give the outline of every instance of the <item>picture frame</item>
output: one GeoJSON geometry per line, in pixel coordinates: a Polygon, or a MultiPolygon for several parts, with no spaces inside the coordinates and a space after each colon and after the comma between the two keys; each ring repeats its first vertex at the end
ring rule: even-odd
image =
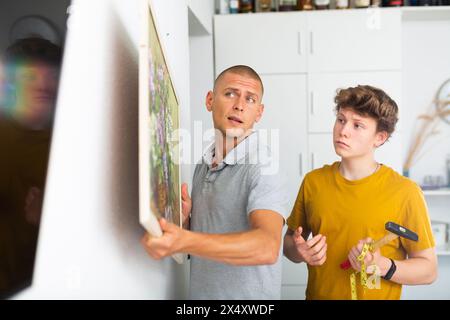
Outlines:
{"type": "MultiPolygon", "coordinates": [[[[162,236],[162,232],[158,220],[162,216],[170,222],[182,227],[180,162],[179,137],[180,109],[179,100],[174,86],[161,39],[159,34],[152,4],[150,0],[142,0],[141,21],[142,28],[139,52],[139,199],[139,221],[151,236],[158,237],[162,236]]],[[[183,254],[176,254],[172,256],[178,263],[184,262],[183,254]]]]}

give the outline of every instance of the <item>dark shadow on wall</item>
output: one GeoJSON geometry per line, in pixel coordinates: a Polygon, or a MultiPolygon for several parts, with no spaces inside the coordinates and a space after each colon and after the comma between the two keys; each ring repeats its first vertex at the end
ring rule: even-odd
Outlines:
{"type": "MultiPolygon", "coordinates": [[[[130,38],[125,28],[117,14],[112,13],[111,28],[112,41],[110,51],[114,54],[110,68],[114,72],[111,80],[112,92],[110,114],[106,115],[111,121],[110,131],[111,141],[108,158],[113,162],[109,164],[110,176],[108,184],[111,202],[110,207],[110,219],[111,227],[117,240],[115,244],[120,250],[122,257],[130,266],[130,272],[135,269],[137,265],[143,265],[144,271],[136,276],[142,276],[141,282],[150,279],[144,275],[153,269],[160,270],[162,263],[165,276],[174,278],[176,285],[169,288],[168,297],[176,299],[185,298],[183,292],[177,292],[177,288],[184,287],[186,280],[182,268],[172,258],[166,258],[163,262],[152,260],[146,253],[140,242],[145,232],[144,228],[139,223],[139,141],[138,137],[139,83],[139,60],[137,48],[130,38]]],[[[149,292],[160,289],[149,281],[149,292]]],[[[162,291],[168,288],[161,288],[162,291]]]]}

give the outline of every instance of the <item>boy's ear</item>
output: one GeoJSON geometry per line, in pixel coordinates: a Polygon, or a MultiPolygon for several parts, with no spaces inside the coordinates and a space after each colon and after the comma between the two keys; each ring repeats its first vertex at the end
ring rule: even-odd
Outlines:
{"type": "Polygon", "coordinates": [[[375,144],[376,149],[377,148],[383,145],[387,140],[389,138],[389,134],[385,131],[381,131],[376,133],[377,137],[375,144]]]}

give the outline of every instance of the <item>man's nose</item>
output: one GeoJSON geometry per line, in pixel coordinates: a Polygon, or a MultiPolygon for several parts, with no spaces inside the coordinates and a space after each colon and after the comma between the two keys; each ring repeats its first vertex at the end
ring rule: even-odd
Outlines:
{"type": "Polygon", "coordinates": [[[234,105],[234,109],[239,111],[243,111],[244,109],[245,102],[245,98],[241,97],[237,99],[236,100],[236,101],[234,105]]]}

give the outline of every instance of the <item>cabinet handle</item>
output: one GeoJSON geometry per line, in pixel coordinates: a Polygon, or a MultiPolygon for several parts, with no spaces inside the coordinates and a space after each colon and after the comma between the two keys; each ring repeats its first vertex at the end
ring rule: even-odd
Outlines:
{"type": "Polygon", "coordinates": [[[310,31],[310,54],[312,55],[314,54],[313,39],[313,33],[314,32],[310,31]]]}
{"type": "Polygon", "coordinates": [[[301,55],[302,55],[302,51],[301,38],[301,33],[299,30],[297,35],[298,45],[298,54],[301,55]]]}
{"type": "Polygon", "coordinates": [[[315,156],[314,153],[311,153],[311,170],[314,170],[315,168],[315,163],[314,165],[315,160],[315,156]]]}
{"type": "Polygon", "coordinates": [[[311,115],[314,115],[314,94],[312,90],[310,93],[310,111],[311,115]]]}
{"type": "Polygon", "coordinates": [[[303,157],[301,152],[299,155],[299,172],[300,176],[303,176],[303,159],[302,161],[303,157]]]}

